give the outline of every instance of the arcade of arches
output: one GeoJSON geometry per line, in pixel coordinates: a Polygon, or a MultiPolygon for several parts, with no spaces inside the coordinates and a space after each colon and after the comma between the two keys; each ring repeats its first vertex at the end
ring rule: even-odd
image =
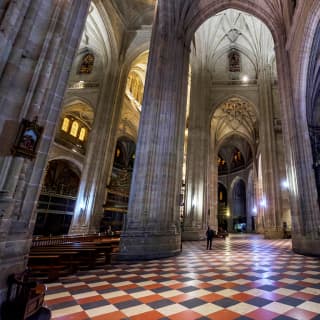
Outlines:
{"type": "Polygon", "coordinates": [[[9,273],[24,270],[33,235],[94,233],[102,231],[108,226],[121,231],[119,259],[126,260],[148,259],[172,256],[180,252],[181,240],[203,240],[207,226],[230,232],[257,232],[269,238],[282,238],[284,222],[292,233],[293,251],[308,255],[320,255],[320,217],[319,204],[320,182],[320,70],[320,1],[264,0],[168,0],[16,1],[5,0],[0,2],[1,33],[0,72],[0,136],[0,279],[1,301],[6,293],[6,279],[9,273]]]}

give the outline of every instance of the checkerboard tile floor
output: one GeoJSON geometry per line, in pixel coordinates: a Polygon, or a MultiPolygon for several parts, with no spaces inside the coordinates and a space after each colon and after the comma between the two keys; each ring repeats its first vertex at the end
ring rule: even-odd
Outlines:
{"type": "Polygon", "coordinates": [[[178,256],[169,258],[136,263],[117,264],[60,279],[60,282],[48,284],[46,304],[52,311],[52,319],[61,320],[155,320],[171,319],[176,320],[207,319],[224,320],[239,319],[269,320],[274,319],[280,320],[293,319],[299,320],[320,319],[320,258],[307,257],[295,254],[291,250],[291,240],[265,240],[257,235],[232,235],[225,239],[216,239],[213,250],[207,250],[204,241],[183,243],[183,252],[178,256]]]}

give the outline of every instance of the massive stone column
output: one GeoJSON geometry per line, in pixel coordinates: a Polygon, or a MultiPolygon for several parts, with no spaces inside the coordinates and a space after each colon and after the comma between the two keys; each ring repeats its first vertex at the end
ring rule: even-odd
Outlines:
{"type": "MultiPolygon", "coordinates": [[[[319,78],[317,75],[318,71],[319,51],[319,22],[320,3],[316,1],[301,3],[298,13],[302,19],[297,19],[296,23],[287,40],[285,48],[279,45],[279,74],[281,78],[283,105],[287,115],[284,128],[286,132],[286,147],[290,146],[290,150],[286,151],[287,169],[287,174],[289,182],[289,192],[292,217],[292,247],[295,252],[320,256],[320,217],[317,187],[313,163],[316,159],[312,157],[312,151],[310,137],[310,133],[308,129],[308,110],[314,94],[314,89],[318,89],[319,78]]],[[[316,121],[314,116],[312,120],[316,121]]]]}
{"type": "Polygon", "coordinates": [[[175,4],[164,0],[158,2],[151,43],[149,59],[138,139],[135,164],[132,181],[127,219],[121,238],[120,249],[120,259],[144,259],[162,257],[177,254],[180,250],[181,235],[180,230],[179,207],[179,197],[181,184],[186,106],[186,97],[188,74],[188,66],[189,50],[185,46],[183,36],[178,31],[179,21],[176,21],[175,4]]]}
{"type": "MultiPolygon", "coordinates": [[[[191,90],[190,101],[190,109],[188,121],[188,139],[187,156],[186,179],[186,206],[184,223],[183,240],[198,240],[204,237],[207,224],[210,224],[212,228],[216,228],[216,224],[211,221],[209,223],[210,214],[208,202],[207,187],[208,183],[207,179],[208,173],[209,129],[209,118],[206,111],[206,107],[211,98],[207,95],[210,94],[210,79],[209,74],[195,63],[192,68],[191,90]]],[[[211,198],[216,196],[210,193],[211,198]]]]}
{"type": "Polygon", "coordinates": [[[8,274],[21,271],[25,268],[35,220],[35,209],[41,181],[45,168],[48,153],[53,137],[73,58],[82,32],[90,1],[73,1],[69,0],[63,1],[44,0],[34,1],[10,1],[3,8],[0,3],[1,15],[0,47],[6,49],[1,51],[0,60],[0,136],[2,142],[0,146],[0,208],[1,212],[0,227],[0,303],[3,299],[6,289],[6,281],[8,274]],[[19,124],[23,118],[32,121],[37,119],[39,125],[43,127],[43,132],[37,148],[36,158],[26,158],[19,155],[12,156],[11,152],[18,130],[19,124]]]}
{"type": "Polygon", "coordinates": [[[102,89],[99,96],[98,105],[95,116],[94,127],[90,133],[85,162],[84,169],[81,176],[81,180],[73,220],[69,232],[71,234],[78,234],[99,232],[100,223],[103,213],[103,204],[105,200],[106,184],[108,172],[112,164],[114,152],[113,151],[114,141],[121,111],[120,106],[122,102],[121,98],[116,99],[115,95],[122,96],[125,88],[125,79],[119,80],[121,70],[116,61],[112,61],[102,85],[102,89]],[[121,82],[122,89],[118,89],[121,82]]]}
{"type": "Polygon", "coordinates": [[[260,206],[263,211],[264,234],[266,238],[276,238],[282,236],[280,215],[281,211],[280,202],[280,181],[276,157],[277,157],[275,137],[273,123],[274,114],[272,97],[271,82],[271,74],[270,67],[266,66],[261,71],[259,77],[259,107],[261,111],[260,131],[260,144],[262,163],[263,190],[262,199],[260,199],[260,206]]]}

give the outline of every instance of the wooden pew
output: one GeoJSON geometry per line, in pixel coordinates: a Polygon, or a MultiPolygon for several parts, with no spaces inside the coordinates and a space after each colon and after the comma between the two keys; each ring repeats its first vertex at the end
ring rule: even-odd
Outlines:
{"type": "Polygon", "coordinates": [[[66,267],[65,265],[61,263],[60,259],[61,255],[57,254],[42,252],[41,254],[37,255],[29,255],[28,266],[29,270],[30,268],[30,273],[34,276],[46,275],[48,280],[51,281],[55,281],[61,274],[61,273],[66,267]]]}
{"type": "Polygon", "coordinates": [[[68,250],[73,250],[81,252],[85,252],[87,250],[92,250],[94,253],[94,255],[90,257],[89,266],[90,268],[94,268],[96,264],[97,260],[102,253],[104,257],[104,264],[110,264],[111,254],[113,249],[111,244],[98,244],[94,242],[74,242],[76,243],[71,243],[59,245],[59,248],[62,248],[68,250]]]}
{"type": "Polygon", "coordinates": [[[82,247],[74,248],[70,246],[58,245],[60,246],[55,246],[36,248],[31,248],[30,254],[35,255],[35,254],[40,255],[44,254],[55,255],[55,254],[60,256],[60,263],[68,266],[72,270],[77,270],[81,267],[94,268],[97,255],[96,249],[88,247],[82,247]]]}
{"type": "Polygon", "coordinates": [[[63,242],[59,242],[55,244],[51,242],[39,242],[38,245],[31,248],[30,253],[29,266],[38,274],[47,272],[48,280],[56,280],[59,276],[77,272],[81,268],[91,269],[96,267],[97,263],[104,265],[112,263],[111,262],[112,253],[119,247],[120,238],[102,237],[89,237],[90,241],[80,241],[78,237],[65,237],[63,242]]]}
{"type": "MultiPolygon", "coordinates": [[[[80,262],[78,258],[76,257],[80,254],[79,253],[78,251],[74,251],[64,250],[60,248],[53,247],[53,248],[40,247],[36,247],[31,249],[30,254],[32,256],[39,256],[48,254],[51,255],[60,255],[59,264],[64,265],[66,266],[66,270],[64,270],[65,275],[66,274],[71,274],[77,272],[80,262]]],[[[63,272],[60,272],[60,276],[61,274],[63,272]]]]}

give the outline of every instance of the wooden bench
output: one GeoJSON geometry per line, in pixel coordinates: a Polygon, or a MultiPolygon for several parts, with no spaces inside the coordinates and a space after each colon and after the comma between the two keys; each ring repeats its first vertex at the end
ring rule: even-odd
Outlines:
{"type": "Polygon", "coordinates": [[[66,269],[65,265],[61,263],[60,259],[60,255],[56,254],[43,252],[43,253],[35,255],[31,254],[28,261],[28,268],[30,269],[30,273],[34,276],[46,275],[49,282],[50,281],[54,281],[58,279],[62,271],[66,269]]]}
{"type": "Polygon", "coordinates": [[[111,244],[98,244],[94,242],[83,242],[85,243],[79,242],[74,242],[76,243],[63,244],[58,247],[61,248],[68,250],[73,250],[81,252],[79,253],[85,252],[91,250],[93,255],[89,257],[90,261],[87,262],[89,262],[89,266],[90,268],[94,268],[98,259],[101,253],[104,257],[104,263],[102,264],[109,264],[111,255],[113,249],[111,244]]]}
{"type": "Polygon", "coordinates": [[[50,247],[32,248],[30,251],[30,255],[36,256],[41,255],[59,255],[59,260],[57,261],[57,265],[63,265],[71,271],[68,272],[74,272],[81,267],[94,268],[95,266],[96,257],[97,253],[95,248],[85,247],[73,248],[69,246],[58,246],[54,247],[50,247]]]}
{"type": "MultiPolygon", "coordinates": [[[[74,251],[64,250],[60,248],[49,248],[37,247],[31,249],[30,254],[31,257],[36,256],[44,256],[47,254],[52,255],[56,255],[60,256],[59,262],[58,260],[59,265],[65,265],[66,267],[67,268],[63,271],[67,274],[70,274],[75,273],[78,269],[80,262],[78,258],[77,257],[79,253],[78,251],[74,251]]],[[[59,273],[61,276],[61,271],[59,273]]]]}
{"type": "Polygon", "coordinates": [[[48,280],[55,280],[60,276],[76,272],[82,268],[91,269],[95,268],[97,264],[102,265],[110,264],[113,252],[118,249],[120,238],[111,238],[105,239],[93,239],[93,241],[88,241],[84,242],[78,241],[67,241],[63,243],[59,243],[55,245],[38,246],[30,248],[29,266],[34,273],[39,273],[39,274],[47,272],[48,280]]]}

